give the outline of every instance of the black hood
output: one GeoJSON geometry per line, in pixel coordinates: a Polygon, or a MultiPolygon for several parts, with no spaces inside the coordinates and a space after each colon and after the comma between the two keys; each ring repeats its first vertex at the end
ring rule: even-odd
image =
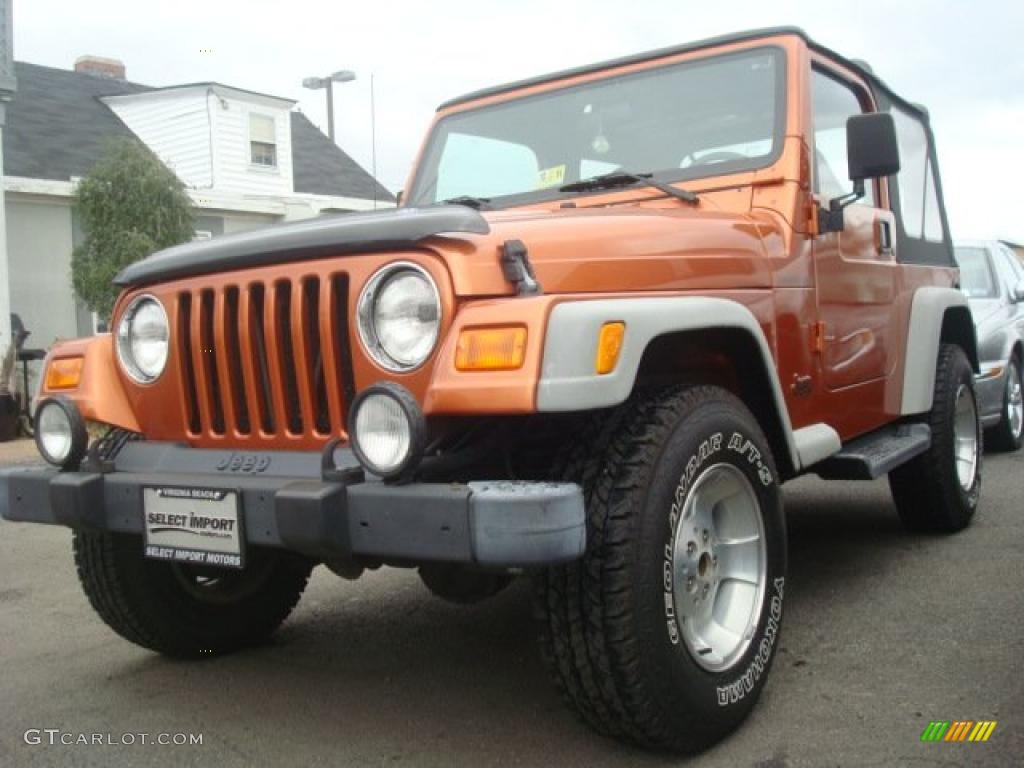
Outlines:
{"type": "Polygon", "coordinates": [[[365,213],[340,215],[275,226],[200,242],[193,242],[165,249],[123,269],[113,281],[119,286],[134,286],[161,281],[250,267],[262,266],[336,255],[407,249],[434,235],[449,233],[489,234],[489,224],[477,211],[461,206],[438,206],[426,208],[405,208],[365,213]]]}

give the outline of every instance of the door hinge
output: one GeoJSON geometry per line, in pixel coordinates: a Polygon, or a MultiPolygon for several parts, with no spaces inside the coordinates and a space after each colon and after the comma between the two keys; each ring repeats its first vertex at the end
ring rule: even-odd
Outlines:
{"type": "Polygon", "coordinates": [[[813,197],[808,196],[809,203],[807,207],[807,233],[809,237],[816,238],[821,234],[819,223],[819,205],[813,197]]]}
{"type": "Polygon", "coordinates": [[[825,349],[825,344],[827,339],[826,334],[826,323],[823,321],[817,321],[811,325],[811,348],[813,353],[822,354],[825,349]]]}

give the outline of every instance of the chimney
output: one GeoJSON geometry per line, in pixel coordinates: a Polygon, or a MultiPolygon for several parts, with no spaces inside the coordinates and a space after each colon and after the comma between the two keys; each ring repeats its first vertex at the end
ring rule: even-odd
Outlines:
{"type": "Polygon", "coordinates": [[[126,72],[124,63],[116,59],[90,55],[84,55],[76,59],[74,68],[76,72],[89,74],[114,79],[125,79],[126,72]]]}

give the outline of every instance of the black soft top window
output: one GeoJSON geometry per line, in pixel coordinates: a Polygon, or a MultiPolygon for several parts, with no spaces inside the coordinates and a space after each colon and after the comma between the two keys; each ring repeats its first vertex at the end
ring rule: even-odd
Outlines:
{"type": "Polygon", "coordinates": [[[901,171],[888,181],[893,211],[896,215],[897,253],[901,262],[948,266],[956,266],[942,194],[942,188],[933,136],[926,113],[904,102],[887,90],[875,85],[876,96],[882,109],[891,113],[895,123],[900,154],[901,171]]]}

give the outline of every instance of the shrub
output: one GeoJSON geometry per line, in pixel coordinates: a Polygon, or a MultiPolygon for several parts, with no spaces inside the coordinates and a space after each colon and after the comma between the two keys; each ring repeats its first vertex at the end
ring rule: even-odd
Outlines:
{"type": "Polygon", "coordinates": [[[119,290],[111,281],[121,269],[157,250],[188,241],[193,237],[193,215],[191,202],[181,181],[149,150],[135,139],[119,139],[110,143],[99,161],[77,187],[75,203],[85,238],[72,254],[72,279],[74,290],[89,308],[108,321],[119,290]]]}

